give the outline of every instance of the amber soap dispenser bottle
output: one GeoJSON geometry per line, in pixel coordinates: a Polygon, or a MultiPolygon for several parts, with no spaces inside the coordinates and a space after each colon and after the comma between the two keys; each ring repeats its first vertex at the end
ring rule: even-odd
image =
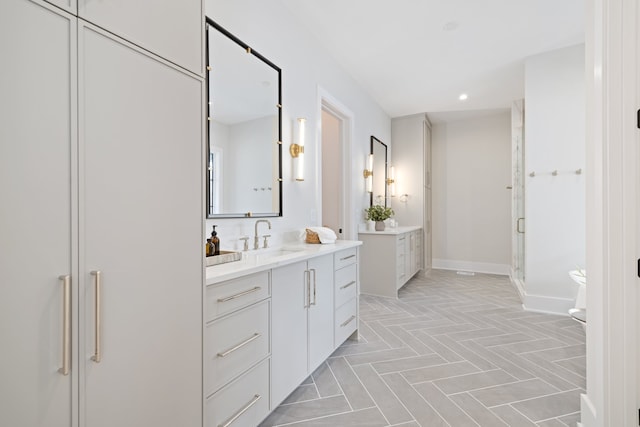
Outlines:
{"type": "Polygon", "coordinates": [[[219,255],[220,253],[220,240],[217,236],[217,233],[215,229],[217,225],[213,225],[213,229],[211,235],[211,244],[213,247],[213,251],[212,255],[219,255]]]}

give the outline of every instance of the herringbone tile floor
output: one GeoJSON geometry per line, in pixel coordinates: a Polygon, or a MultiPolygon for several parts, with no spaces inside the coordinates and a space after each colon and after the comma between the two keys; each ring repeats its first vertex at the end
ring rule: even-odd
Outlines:
{"type": "Polygon", "coordinates": [[[482,274],[467,276],[450,271],[434,270],[426,277],[415,277],[402,289],[398,300],[362,295],[360,308],[360,340],[346,342],[299,387],[260,426],[367,426],[428,427],[445,426],[574,427],[579,419],[579,395],[585,390],[585,337],[581,326],[567,317],[525,312],[515,291],[507,277],[482,274]]]}

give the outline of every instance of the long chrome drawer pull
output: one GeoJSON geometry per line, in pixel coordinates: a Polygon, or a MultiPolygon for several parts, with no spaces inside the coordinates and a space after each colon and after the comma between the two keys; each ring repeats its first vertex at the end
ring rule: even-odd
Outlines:
{"type": "Polygon", "coordinates": [[[101,362],[101,293],[101,271],[91,271],[91,275],[95,276],[95,298],[94,300],[95,304],[94,308],[95,316],[95,323],[94,321],[95,329],[94,333],[95,335],[95,349],[94,354],[91,358],[91,360],[97,363],[101,362]]]}
{"type": "Polygon", "coordinates": [[[348,324],[353,321],[356,317],[355,315],[352,315],[350,318],[340,325],[342,327],[346,326],[348,324]]]}
{"type": "Polygon", "coordinates": [[[340,259],[340,261],[342,261],[352,258],[356,256],[355,254],[351,255],[350,255],[346,257],[340,259]]]}
{"type": "Polygon", "coordinates": [[[355,282],[357,281],[352,281],[347,284],[340,287],[339,289],[341,289],[341,290],[349,287],[357,283],[355,282]]]}
{"type": "Polygon", "coordinates": [[[305,308],[310,308],[311,304],[311,299],[310,276],[310,272],[309,270],[305,270],[304,275],[305,273],[306,289],[306,301],[304,307],[305,308]]]}
{"type": "Polygon", "coordinates": [[[70,371],[70,346],[71,324],[71,309],[70,305],[71,299],[71,284],[69,275],[63,275],[58,278],[63,281],[63,308],[62,312],[63,316],[62,362],[62,367],[57,371],[63,375],[68,375],[70,371]]]}
{"type": "Polygon", "coordinates": [[[216,301],[221,302],[226,302],[237,298],[246,295],[260,290],[262,288],[259,286],[257,286],[253,288],[224,298],[220,298],[216,301]]]}
{"type": "Polygon", "coordinates": [[[254,333],[251,337],[229,349],[223,352],[221,352],[217,353],[217,356],[222,358],[237,350],[255,340],[261,336],[261,334],[259,333],[254,333]]]}
{"type": "Polygon", "coordinates": [[[317,303],[317,298],[316,294],[317,290],[317,282],[316,269],[312,269],[310,270],[313,274],[313,303],[310,302],[310,306],[313,305],[315,306],[317,303]]]}
{"type": "Polygon", "coordinates": [[[252,398],[253,399],[249,402],[229,419],[225,422],[223,423],[218,425],[218,427],[228,427],[234,422],[248,410],[261,398],[261,395],[257,394],[252,398]]]}

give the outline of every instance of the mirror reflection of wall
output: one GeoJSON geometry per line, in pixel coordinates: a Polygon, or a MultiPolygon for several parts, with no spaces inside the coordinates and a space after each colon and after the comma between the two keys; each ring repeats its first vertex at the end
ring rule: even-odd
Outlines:
{"type": "Polygon", "coordinates": [[[209,121],[209,160],[207,180],[208,217],[224,217],[263,216],[281,216],[281,185],[280,150],[281,130],[280,69],[211,20],[207,18],[207,52],[210,69],[208,75],[209,121]]]}
{"type": "Polygon", "coordinates": [[[371,154],[373,154],[373,181],[371,197],[371,205],[387,205],[387,188],[386,184],[387,174],[387,145],[373,136],[371,136],[371,154]]]}

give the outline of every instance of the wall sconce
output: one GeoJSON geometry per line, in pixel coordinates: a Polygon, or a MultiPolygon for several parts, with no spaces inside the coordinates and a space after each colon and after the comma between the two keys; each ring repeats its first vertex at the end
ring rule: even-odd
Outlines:
{"type": "Polygon", "coordinates": [[[389,187],[389,192],[391,197],[395,197],[396,196],[395,187],[395,170],[393,166],[390,169],[389,177],[386,181],[386,182],[389,187]]]}
{"type": "Polygon", "coordinates": [[[369,154],[367,158],[367,163],[366,167],[363,172],[363,175],[365,179],[366,189],[367,192],[372,193],[373,177],[373,154],[369,154]]]}
{"type": "Polygon", "coordinates": [[[293,159],[294,177],[296,181],[304,181],[304,153],[305,131],[306,118],[298,118],[296,122],[297,123],[295,136],[297,134],[297,143],[292,143],[289,150],[293,159]]]}

